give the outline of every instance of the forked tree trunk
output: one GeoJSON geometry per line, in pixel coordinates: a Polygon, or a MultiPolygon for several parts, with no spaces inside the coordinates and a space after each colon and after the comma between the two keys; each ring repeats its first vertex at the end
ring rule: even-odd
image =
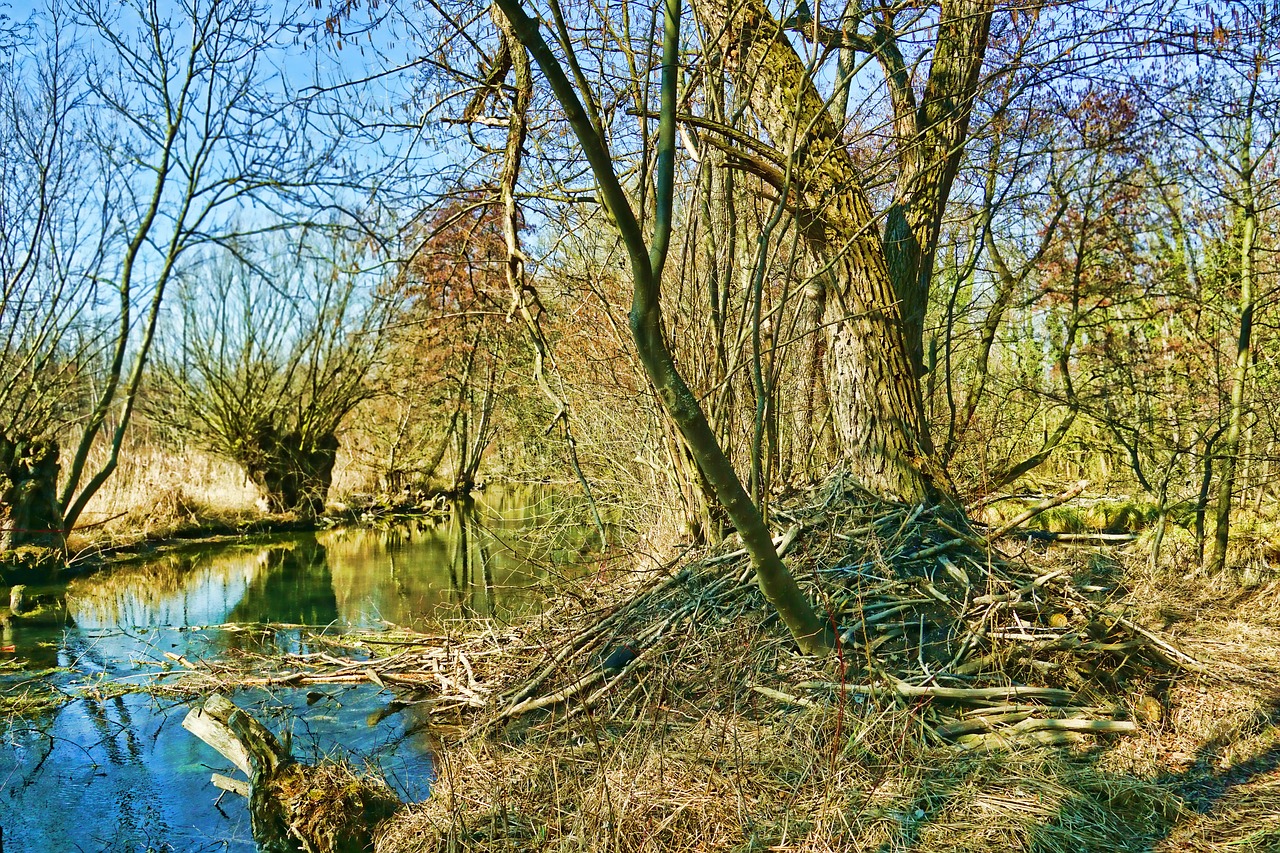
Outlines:
{"type": "Polygon", "coordinates": [[[901,305],[908,357],[918,375],[924,372],[923,332],[938,241],[947,200],[958,169],[977,91],[995,4],[993,0],[941,0],[939,22],[927,79],[919,102],[892,34],[882,31],[877,40],[879,60],[889,88],[895,116],[895,141],[899,169],[893,203],[886,214],[884,246],[889,272],[901,305]]]}
{"type": "Polygon", "coordinates": [[[738,69],[738,80],[776,149],[790,153],[790,180],[778,188],[788,192],[808,248],[819,267],[826,270],[827,387],[833,406],[833,421],[842,455],[865,486],[877,494],[910,502],[935,501],[950,494],[932,462],[933,449],[925,425],[917,375],[910,362],[899,304],[872,209],[860,185],[859,175],[801,58],[762,0],[700,3],[696,8],[709,32],[725,32],[738,69]]]}
{"type": "Polygon", "coordinates": [[[339,447],[338,439],[331,433],[309,441],[295,431],[280,435],[273,429],[266,429],[257,437],[254,446],[246,448],[239,461],[252,481],[263,493],[272,513],[296,513],[304,517],[313,517],[323,513],[339,447]]]}

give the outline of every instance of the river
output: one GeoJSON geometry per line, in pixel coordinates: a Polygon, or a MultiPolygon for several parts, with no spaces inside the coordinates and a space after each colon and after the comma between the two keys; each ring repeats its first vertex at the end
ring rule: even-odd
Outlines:
{"type": "MultiPolygon", "coordinates": [[[[231,793],[221,798],[208,780],[212,772],[234,775],[227,762],[180,727],[189,705],[140,692],[121,693],[123,687],[155,684],[178,656],[190,660],[217,658],[243,648],[307,651],[318,644],[315,637],[398,626],[425,630],[446,620],[486,618],[503,621],[541,607],[564,574],[575,572],[587,529],[568,522],[564,496],[544,491],[492,489],[474,503],[459,504],[440,517],[384,525],[265,537],[185,550],[74,580],[62,588],[31,590],[57,618],[40,625],[18,620],[4,629],[0,687],[11,696],[49,687],[75,697],[53,710],[11,716],[0,724],[0,823],[5,851],[253,851],[245,803],[231,793]],[[537,545],[525,534],[539,529],[537,545]]],[[[392,692],[363,685],[290,690],[240,691],[231,697],[291,740],[300,760],[341,757],[379,772],[406,802],[427,797],[432,779],[429,721],[412,707],[388,715],[392,692]]]]}

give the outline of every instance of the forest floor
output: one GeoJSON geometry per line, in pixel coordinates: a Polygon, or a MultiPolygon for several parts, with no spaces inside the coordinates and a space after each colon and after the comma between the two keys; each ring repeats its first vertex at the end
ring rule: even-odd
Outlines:
{"type": "Polygon", "coordinates": [[[401,634],[336,639],[332,654],[269,661],[247,658],[191,673],[191,689],[369,680],[391,689],[431,725],[438,775],[429,801],[404,807],[377,828],[377,853],[435,850],[674,851],[1087,851],[1280,850],[1280,579],[1263,577],[1251,584],[1188,575],[1189,542],[1169,532],[1164,557],[1153,569],[1148,535],[1127,543],[1050,544],[995,530],[963,529],[930,509],[869,503],[837,483],[775,512],[790,568],[841,629],[842,646],[824,661],[800,655],[752,582],[747,558],[730,543],[661,569],[606,571],[567,591],[550,611],[516,626],[469,622],[438,635],[401,634]]]}

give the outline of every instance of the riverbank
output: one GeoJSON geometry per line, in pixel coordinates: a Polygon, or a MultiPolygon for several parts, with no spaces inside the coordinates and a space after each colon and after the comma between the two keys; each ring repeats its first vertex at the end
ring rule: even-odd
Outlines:
{"type": "Polygon", "coordinates": [[[340,526],[386,524],[399,520],[442,517],[448,513],[449,501],[460,499],[442,492],[420,503],[404,504],[371,501],[355,506],[339,504],[321,516],[301,517],[291,514],[270,514],[254,508],[212,511],[203,507],[174,503],[166,513],[152,508],[143,519],[127,513],[112,520],[112,525],[96,524],[75,531],[69,536],[66,550],[24,546],[0,553],[0,588],[23,584],[64,581],[96,571],[107,566],[147,559],[182,550],[205,548],[219,543],[280,534],[313,532],[340,526]]]}
{"type": "MultiPolygon", "coordinates": [[[[205,691],[180,684],[187,663],[202,666],[262,656],[349,654],[341,644],[351,631],[378,636],[392,625],[427,627],[472,619],[513,620],[541,610],[562,584],[591,569],[576,562],[580,537],[526,543],[525,531],[564,507],[559,492],[493,490],[446,518],[337,528],[310,533],[252,537],[130,562],[70,583],[65,589],[66,616],[55,625],[14,624],[2,640],[12,651],[0,658],[0,699],[8,748],[0,752],[0,778],[10,779],[0,817],[9,846],[23,850],[120,849],[224,850],[251,853],[245,809],[229,795],[216,807],[209,770],[229,771],[179,725],[193,703],[203,700],[205,691]],[[43,805],[54,798],[68,814],[95,814],[94,822],[49,820],[43,805]]],[[[418,708],[405,708],[376,683],[229,689],[229,697],[290,741],[298,760],[342,759],[391,781],[397,795],[409,802],[426,797],[432,775],[431,751],[418,708]]]]}
{"type": "Polygon", "coordinates": [[[437,775],[429,801],[404,807],[376,828],[378,853],[432,850],[961,850],[1060,851],[1276,849],[1280,829],[1280,579],[1254,584],[1184,577],[1192,546],[1171,531],[1164,536],[1165,561],[1152,568],[1147,538],[1060,543],[997,536],[999,529],[960,530],[925,508],[866,504],[837,486],[777,510],[780,548],[810,597],[833,615],[844,639],[840,652],[822,661],[800,655],[752,582],[746,556],[730,543],[642,571],[616,562],[568,587],[545,613],[515,622],[456,621],[426,635],[409,632],[336,638],[324,656],[254,656],[191,666],[184,683],[199,694],[243,686],[316,689],[327,683],[376,683],[429,722],[437,775]]]}
{"type": "Polygon", "coordinates": [[[571,573],[577,545],[571,541],[563,551],[531,545],[538,562],[526,573],[522,532],[537,509],[523,504],[529,495],[497,491],[454,512],[383,513],[301,522],[293,518],[258,520],[217,536],[207,527],[164,539],[156,537],[101,548],[90,561],[82,555],[69,571],[0,590],[0,667],[7,676],[0,688],[0,714],[22,714],[49,710],[80,698],[152,690],[144,661],[168,662],[161,652],[218,657],[221,649],[251,630],[294,636],[303,631],[324,634],[454,616],[462,607],[482,613],[536,607],[551,585],[545,567],[571,573]],[[212,647],[189,652],[185,647],[198,637],[212,647]],[[103,672],[136,672],[120,684],[103,672]]]}
{"type": "Polygon", "coordinates": [[[937,546],[913,537],[907,509],[849,540],[860,527],[794,512],[800,532],[788,563],[851,629],[855,612],[866,614],[841,654],[819,662],[799,655],[746,577],[744,560],[726,553],[703,555],[684,571],[644,580],[633,578],[530,624],[473,659],[474,678],[459,668],[453,677],[487,700],[441,731],[433,797],[400,813],[380,828],[378,853],[432,850],[819,851],[838,850],[1025,851],[1275,850],[1280,835],[1280,581],[1249,587],[1185,577],[1169,563],[1153,571],[1143,548],[1006,547],[1007,572],[1023,582],[1004,588],[951,552],[974,588],[958,609],[1006,610],[1003,625],[988,619],[989,631],[965,678],[933,677],[929,636],[929,584],[947,598],[961,581],[903,571],[902,558],[937,546]],[[640,654],[624,670],[575,687],[611,644],[640,636],[640,654]],[[913,605],[880,620],[883,582],[909,584],[897,593],[913,605]],[[862,580],[851,586],[838,582],[856,570],[862,580]]]}
{"type": "MultiPolygon", "coordinates": [[[[229,638],[221,655],[170,649],[167,642],[191,642],[229,617],[197,618],[156,648],[164,695],[191,699],[246,690],[310,698],[359,687],[380,697],[374,721],[394,720],[430,742],[435,774],[431,799],[404,807],[374,828],[380,853],[428,850],[1010,850],[1047,851],[1275,849],[1280,830],[1280,579],[1266,566],[1253,567],[1258,583],[1183,577],[1195,547],[1175,530],[1166,531],[1160,565],[1152,567],[1149,538],[1044,540],[993,527],[962,528],[929,508],[867,503],[836,484],[776,508],[779,548],[811,598],[833,617],[844,640],[840,653],[822,661],[800,655],[752,582],[746,555],[730,541],[710,550],[685,549],[663,565],[616,558],[569,577],[557,569],[547,604],[529,615],[474,612],[434,620],[429,630],[338,631],[258,622],[253,636],[296,636],[299,647],[270,648],[229,638]]],[[[252,590],[296,590],[297,570],[314,562],[288,549],[267,560],[236,556],[265,579],[252,590]]],[[[357,583],[383,574],[370,563],[319,578],[340,609],[379,599],[357,583]]],[[[347,534],[335,530],[330,554],[342,551],[347,534]]],[[[489,574],[475,566],[453,574],[479,579],[489,574]]],[[[386,592],[404,593],[404,574],[386,592]]]]}

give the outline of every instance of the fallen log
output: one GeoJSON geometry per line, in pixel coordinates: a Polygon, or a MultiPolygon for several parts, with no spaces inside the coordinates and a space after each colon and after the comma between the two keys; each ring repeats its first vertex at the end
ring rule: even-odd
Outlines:
{"type": "Polygon", "coordinates": [[[1048,510],[1067,502],[1080,495],[1089,484],[1087,480],[1081,480],[1063,492],[1040,502],[1029,508],[987,535],[987,541],[992,543],[1013,531],[1026,522],[1048,510]]]}
{"type": "Polygon", "coordinates": [[[373,833],[377,823],[390,816],[401,803],[384,784],[357,776],[344,766],[331,762],[312,767],[298,763],[284,744],[251,715],[220,694],[213,694],[200,706],[189,711],[182,726],[210,746],[248,777],[247,782],[214,772],[210,781],[218,788],[248,797],[253,838],[261,853],[362,853],[373,849],[373,833]]]}

